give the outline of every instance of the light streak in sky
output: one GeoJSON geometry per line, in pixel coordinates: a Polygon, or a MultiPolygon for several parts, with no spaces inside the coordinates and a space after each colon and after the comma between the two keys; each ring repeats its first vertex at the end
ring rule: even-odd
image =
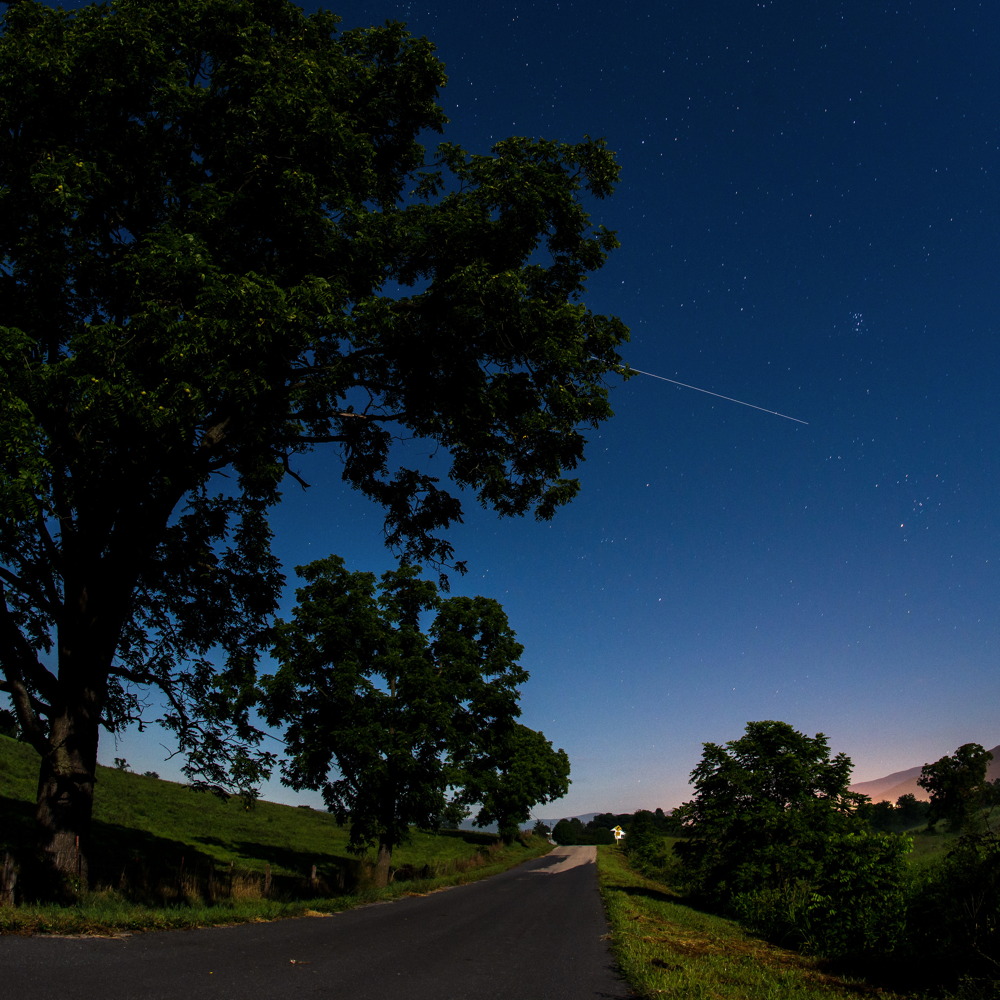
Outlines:
{"type": "Polygon", "coordinates": [[[718,398],[745,406],[801,424],[808,425],[807,421],[744,401],[672,379],[659,375],[637,369],[629,365],[629,370],[685,388],[704,393],[718,398]]]}

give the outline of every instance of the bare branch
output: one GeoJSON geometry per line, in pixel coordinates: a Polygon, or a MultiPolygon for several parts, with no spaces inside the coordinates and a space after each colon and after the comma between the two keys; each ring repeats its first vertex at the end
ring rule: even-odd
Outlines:
{"type": "Polygon", "coordinates": [[[284,470],[287,475],[298,483],[303,490],[310,489],[310,484],[303,479],[295,470],[291,468],[289,455],[284,453],[281,457],[284,470]]]}

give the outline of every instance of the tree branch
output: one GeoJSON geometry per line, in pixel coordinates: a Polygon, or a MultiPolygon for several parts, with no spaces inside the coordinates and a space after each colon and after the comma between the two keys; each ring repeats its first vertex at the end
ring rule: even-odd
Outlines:
{"type": "Polygon", "coordinates": [[[51,597],[47,597],[41,589],[29,585],[21,578],[4,566],[0,566],[0,581],[5,582],[15,589],[31,597],[39,607],[44,608],[53,618],[58,612],[59,602],[52,603],[51,597]]]}
{"type": "Polygon", "coordinates": [[[23,734],[38,753],[43,755],[49,751],[47,732],[41,721],[41,717],[49,707],[33,694],[25,675],[31,676],[31,684],[51,700],[56,679],[39,661],[14,621],[4,598],[0,608],[0,649],[2,653],[3,672],[6,677],[0,688],[10,695],[23,734]]]}

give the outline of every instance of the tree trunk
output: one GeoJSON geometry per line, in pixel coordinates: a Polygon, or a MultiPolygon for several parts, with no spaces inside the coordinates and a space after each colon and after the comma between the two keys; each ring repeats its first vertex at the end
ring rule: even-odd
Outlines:
{"type": "Polygon", "coordinates": [[[377,857],[374,870],[374,883],[377,888],[383,888],[388,885],[392,852],[392,845],[384,842],[380,842],[378,849],[377,857]]]}
{"type": "Polygon", "coordinates": [[[89,886],[89,852],[98,741],[98,720],[76,706],[69,706],[51,720],[50,750],[41,759],[37,795],[36,819],[41,850],[50,873],[56,877],[59,895],[74,897],[89,886]]]}

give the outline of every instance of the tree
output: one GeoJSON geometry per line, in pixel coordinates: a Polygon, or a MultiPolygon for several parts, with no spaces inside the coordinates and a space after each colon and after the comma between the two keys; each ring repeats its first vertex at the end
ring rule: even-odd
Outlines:
{"type": "Polygon", "coordinates": [[[960,746],[953,756],[945,756],[933,763],[924,765],[916,782],[930,794],[930,809],[927,816],[928,828],[933,828],[937,821],[944,819],[952,830],[961,830],[970,824],[977,810],[984,806],[988,797],[987,770],[993,755],[979,744],[971,743],[960,746]]]}
{"type": "Polygon", "coordinates": [[[926,819],[929,809],[929,803],[917,799],[913,793],[906,793],[898,797],[895,805],[898,824],[901,829],[909,829],[918,825],[926,819]]]}
{"type": "Polygon", "coordinates": [[[515,722],[505,725],[496,725],[469,734],[470,750],[457,762],[458,772],[454,780],[463,787],[458,801],[481,805],[474,822],[482,827],[496,822],[500,837],[508,844],[514,840],[521,825],[529,821],[533,806],[564,797],[569,787],[570,760],[563,749],[555,750],[542,733],[515,722]]]}
{"type": "Polygon", "coordinates": [[[702,759],[691,775],[695,798],[681,807],[684,841],[676,846],[677,852],[703,889],[713,895],[727,895],[813,873],[821,854],[816,848],[829,833],[855,828],[854,813],[862,798],[847,791],[853,763],[842,753],[831,758],[825,735],[808,736],[779,721],[749,722],[744,736],[722,746],[706,742],[702,759]]]}
{"type": "MultiPolygon", "coordinates": [[[[269,724],[284,726],[288,760],[282,765],[283,781],[295,789],[318,789],[340,822],[350,822],[349,847],[360,853],[377,846],[376,882],[386,884],[393,849],[408,839],[411,824],[433,828],[447,808],[449,788],[464,780],[463,766],[474,744],[478,754],[490,752],[476,735],[496,728],[508,734],[519,711],[517,686],[529,676],[516,662],[522,651],[498,602],[482,597],[440,597],[434,583],[419,579],[417,569],[408,565],[384,574],[378,584],[371,573],[349,572],[340,558],[331,557],[298,569],[307,584],[299,590],[291,621],[277,623],[275,650],[280,669],[263,680],[265,710],[269,724]]],[[[522,801],[520,785],[505,793],[499,782],[489,785],[486,808],[507,819],[522,801]]],[[[529,766],[506,756],[490,763],[497,773],[529,766]]],[[[545,738],[527,730],[502,748],[517,750],[518,737],[534,749],[532,738],[545,738]]]]}
{"type": "Polygon", "coordinates": [[[589,842],[582,822],[577,816],[569,819],[563,818],[556,823],[552,833],[552,839],[561,846],[583,844],[589,842]]]}
{"type": "Polygon", "coordinates": [[[580,299],[586,278],[617,243],[610,231],[590,226],[583,200],[610,194],[618,169],[604,143],[509,139],[480,156],[445,142],[428,155],[416,138],[441,131],[446,119],[435,99],[445,77],[431,45],[397,24],[341,33],[331,13],[307,15],[286,0],[118,0],[69,12],[22,0],[4,14],[0,44],[0,649],[3,682],[24,737],[41,755],[37,819],[44,848],[58,870],[77,872],[76,839],[84,878],[99,734],[147,717],[152,690],[197,783],[250,789],[271,762],[257,753],[249,712],[254,670],[282,583],[265,516],[302,452],[328,445],[345,481],[385,509],[387,543],[413,556],[448,565],[455,557],[443,531],[462,516],[461,500],[429,469],[400,464],[392,445],[401,436],[433,441],[449,456],[448,477],[502,515],[550,516],[578,490],[566,473],[582,459],[585,430],[610,416],[605,376],[619,368],[624,325],[589,311],[580,299]]]}
{"type": "Polygon", "coordinates": [[[898,836],[871,832],[858,810],[868,798],[848,791],[853,762],[843,752],[831,757],[825,735],[806,736],[781,721],[750,722],[743,737],[723,745],[705,743],[702,760],[691,775],[696,797],[679,809],[685,839],[674,847],[696,892],[737,916],[756,931],[803,944],[823,954],[840,955],[890,946],[902,927],[904,859],[909,844],[898,836]]]}

